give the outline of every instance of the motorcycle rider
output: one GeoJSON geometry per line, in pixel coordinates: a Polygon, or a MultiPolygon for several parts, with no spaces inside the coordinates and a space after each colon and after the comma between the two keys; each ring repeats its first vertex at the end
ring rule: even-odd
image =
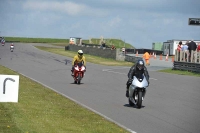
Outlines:
{"type": "Polygon", "coordinates": [[[10,49],[12,49],[13,48],[14,50],[14,44],[12,42],[10,45],[10,49]]]}
{"type": "Polygon", "coordinates": [[[133,76],[141,74],[144,74],[148,82],[149,85],[149,75],[147,69],[144,65],[144,61],[141,59],[139,59],[136,63],[136,64],[131,67],[128,74],[128,80],[126,84],[127,85],[126,88],[126,97],[129,97],[129,87],[132,83],[133,79],[133,76]]]}
{"type": "Polygon", "coordinates": [[[78,50],[78,54],[74,56],[72,63],[72,71],[71,69],[72,74],[70,75],[75,76],[73,75],[74,73],[73,74],[74,69],[74,65],[80,63],[85,66],[85,72],[86,70],[86,63],[85,56],[83,56],[83,51],[82,50],[78,50]]]}

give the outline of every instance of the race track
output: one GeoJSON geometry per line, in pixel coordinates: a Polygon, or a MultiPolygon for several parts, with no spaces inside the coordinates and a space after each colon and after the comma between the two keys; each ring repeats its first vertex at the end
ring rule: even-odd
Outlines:
{"type": "Polygon", "coordinates": [[[87,71],[81,85],[73,84],[73,80],[71,76],[71,58],[66,57],[39,50],[30,44],[15,44],[15,48],[14,52],[9,52],[9,45],[0,46],[0,65],[5,66],[39,82],[66,97],[99,114],[134,133],[134,132],[141,133],[200,133],[200,78],[188,76],[168,74],[155,71],[161,68],[166,68],[171,66],[170,62],[167,63],[160,61],[156,67],[156,61],[152,61],[151,66],[148,68],[150,76],[150,85],[147,91],[146,96],[143,102],[143,106],[140,110],[133,107],[129,107],[127,98],[125,96],[125,86],[127,79],[127,74],[129,70],[129,67],[114,67],[98,65],[90,63],[87,63],[87,71]]]}

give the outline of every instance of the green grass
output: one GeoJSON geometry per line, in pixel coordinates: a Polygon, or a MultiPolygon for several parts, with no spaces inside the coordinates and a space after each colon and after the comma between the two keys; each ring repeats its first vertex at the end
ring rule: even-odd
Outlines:
{"type": "MultiPolygon", "coordinates": [[[[111,46],[113,45],[117,48],[124,48],[122,47],[131,48],[135,48],[130,44],[125,42],[119,39],[115,39],[109,38],[111,39],[106,38],[108,39],[104,39],[106,43],[106,45],[111,46]]],[[[100,40],[101,39],[96,38],[92,38],[91,41],[96,44],[98,44],[100,40]]],[[[90,43],[88,42],[90,41],[86,42],[84,43],[90,43]]]]}
{"type": "MultiPolygon", "coordinates": [[[[117,61],[113,59],[108,59],[99,57],[86,54],[83,55],[86,57],[86,62],[89,62],[97,64],[112,66],[132,66],[133,64],[132,62],[118,61],[117,61]]],[[[58,48],[44,47],[42,46],[35,46],[39,49],[50,52],[65,56],[73,58],[77,53],[78,52],[66,51],[64,50],[66,49],[58,48]]]]}
{"type": "Polygon", "coordinates": [[[124,133],[129,132],[115,124],[109,121],[89,110],[64,97],[61,95],[39,84],[17,73],[0,65],[0,74],[16,75],[20,75],[19,90],[19,98],[18,103],[0,103],[0,133],[120,133],[118,132],[124,133]]]}
{"type": "Polygon", "coordinates": [[[189,71],[179,70],[165,69],[163,70],[159,70],[159,72],[172,73],[173,74],[184,75],[193,76],[200,77],[200,73],[191,72],[189,71]]]}
{"type": "MultiPolygon", "coordinates": [[[[8,41],[18,42],[25,43],[47,43],[59,46],[64,46],[68,45],[69,41],[69,39],[65,38],[67,39],[63,39],[49,38],[36,38],[20,37],[5,37],[5,40],[8,41]]],[[[119,39],[114,39],[110,38],[112,39],[103,39],[106,41],[106,45],[111,46],[111,45],[115,45],[116,48],[121,48],[125,46],[127,48],[134,48],[131,44],[127,43],[126,43],[123,41],[119,39]]],[[[99,43],[100,39],[98,38],[91,38],[93,44],[99,45],[99,43]]],[[[89,40],[82,40],[83,43],[88,43],[89,45],[89,40]]]]}
{"type": "Polygon", "coordinates": [[[69,39],[60,39],[46,38],[33,38],[19,37],[5,37],[5,40],[8,41],[13,41],[25,43],[66,43],[66,45],[69,41],[69,39]]]}

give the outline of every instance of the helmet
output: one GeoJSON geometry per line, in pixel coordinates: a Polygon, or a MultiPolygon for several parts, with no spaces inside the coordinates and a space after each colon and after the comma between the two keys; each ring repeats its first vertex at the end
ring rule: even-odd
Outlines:
{"type": "Polygon", "coordinates": [[[83,55],[83,51],[82,50],[78,50],[78,56],[82,56],[83,55]]]}
{"type": "Polygon", "coordinates": [[[144,61],[140,59],[137,61],[136,67],[140,70],[142,70],[144,67],[144,61]]]}

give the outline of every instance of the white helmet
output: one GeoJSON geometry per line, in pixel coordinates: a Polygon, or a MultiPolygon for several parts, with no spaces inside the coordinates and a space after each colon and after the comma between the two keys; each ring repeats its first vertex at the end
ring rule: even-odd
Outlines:
{"type": "Polygon", "coordinates": [[[83,51],[82,50],[78,50],[78,55],[81,56],[83,55],[83,51]]]}

